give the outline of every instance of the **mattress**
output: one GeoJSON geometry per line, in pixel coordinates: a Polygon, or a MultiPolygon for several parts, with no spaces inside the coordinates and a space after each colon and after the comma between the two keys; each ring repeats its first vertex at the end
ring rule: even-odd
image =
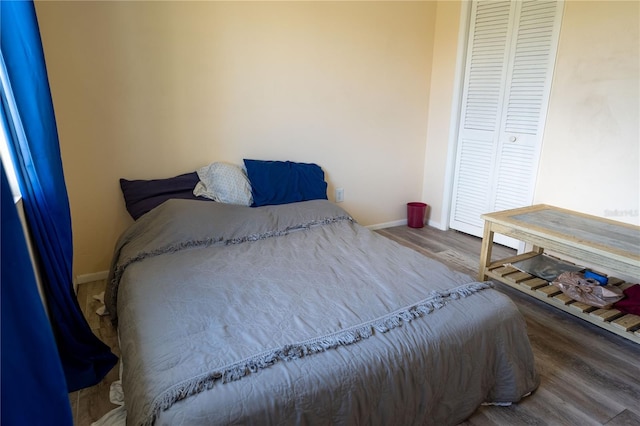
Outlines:
{"type": "Polygon", "coordinates": [[[128,424],[142,425],[291,424],[456,424],[469,417],[482,402],[514,403],[538,387],[538,378],[524,320],[513,302],[486,282],[479,282],[362,227],[343,209],[325,199],[258,208],[185,200],[169,200],[138,219],[121,237],[115,249],[105,300],[118,328],[123,365],[122,380],[128,424]]]}

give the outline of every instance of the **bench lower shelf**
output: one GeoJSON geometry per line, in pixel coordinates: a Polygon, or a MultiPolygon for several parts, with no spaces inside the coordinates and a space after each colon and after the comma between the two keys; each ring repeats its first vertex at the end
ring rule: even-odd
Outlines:
{"type": "MultiPolygon", "coordinates": [[[[544,302],[625,338],[640,344],[640,316],[624,313],[615,309],[602,309],[585,304],[575,300],[562,293],[557,287],[542,279],[521,271],[507,264],[537,255],[539,252],[531,252],[493,263],[486,268],[486,275],[490,278],[496,280],[520,291],[528,294],[544,302]]],[[[614,285],[623,290],[633,285],[616,278],[609,277],[609,285],[614,285]]]]}

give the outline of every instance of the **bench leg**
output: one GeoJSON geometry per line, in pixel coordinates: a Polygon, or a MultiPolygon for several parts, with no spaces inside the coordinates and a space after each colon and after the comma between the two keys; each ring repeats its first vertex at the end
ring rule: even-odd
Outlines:
{"type": "Polygon", "coordinates": [[[487,268],[491,262],[491,258],[493,243],[494,233],[492,230],[491,223],[485,222],[482,242],[482,246],[480,256],[480,265],[478,277],[478,281],[484,281],[488,278],[486,274],[487,268]]]}

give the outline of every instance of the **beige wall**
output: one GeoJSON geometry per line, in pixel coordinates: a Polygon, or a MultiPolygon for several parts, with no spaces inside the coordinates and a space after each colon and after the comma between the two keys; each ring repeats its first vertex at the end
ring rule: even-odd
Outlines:
{"type": "MultiPolygon", "coordinates": [[[[454,1],[436,2],[302,2],[298,3],[156,2],[36,2],[60,134],[62,153],[72,210],[76,274],[106,270],[116,236],[130,223],[118,188],[118,178],[157,178],[189,171],[217,159],[240,163],[243,157],[318,162],[326,171],[331,199],[335,187],[345,187],[345,207],[364,225],[395,223],[405,219],[405,202],[417,199],[431,204],[429,224],[446,228],[451,180],[447,169],[455,130],[456,74],[461,12],[467,5],[454,1]]],[[[638,224],[640,181],[638,2],[566,2],[566,6],[534,200],[638,224]]]]}
{"type": "Polygon", "coordinates": [[[579,2],[570,0],[565,5],[558,55],[535,194],[535,201],[555,205],[634,224],[640,224],[638,212],[640,203],[640,3],[623,1],[579,2]]]}
{"type": "Polygon", "coordinates": [[[74,272],[81,275],[107,269],[117,236],[132,220],[127,216],[118,184],[118,178],[141,179],[160,178],[194,170],[212,161],[228,161],[241,164],[243,158],[316,162],[325,169],[331,200],[336,186],[345,188],[345,206],[364,226],[405,219],[406,202],[421,199],[436,2],[37,2],[37,10],[57,120],[71,208],[75,249],[74,272]]]}
{"type": "Polygon", "coordinates": [[[459,54],[460,24],[462,9],[460,2],[450,1],[438,2],[434,35],[433,66],[430,88],[427,142],[425,149],[425,161],[422,199],[429,205],[428,225],[445,230],[448,226],[448,209],[450,194],[449,189],[450,181],[447,177],[452,171],[447,167],[451,166],[449,155],[455,156],[454,146],[456,130],[455,121],[452,122],[452,110],[458,108],[455,89],[456,81],[462,73],[456,70],[458,57],[463,57],[459,54]]]}
{"type": "MultiPolygon", "coordinates": [[[[640,33],[640,3],[621,1],[571,1],[565,3],[557,60],[553,82],[534,199],[534,203],[545,203],[639,225],[640,191],[640,88],[640,33]]],[[[452,70],[456,70],[456,58],[452,51],[457,48],[460,17],[454,13],[456,7],[447,1],[438,4],[434,51],[425,163],[423,199],[431,205],[430,225],[447,227],[450,182],[446,171],[448,142],[456,133],[448,128],[452,118],[450,109],[445,115],[437,106],[447,109],[457,98],[447,99],[447,95],[455,92],[456,80],[452,70]]]]}

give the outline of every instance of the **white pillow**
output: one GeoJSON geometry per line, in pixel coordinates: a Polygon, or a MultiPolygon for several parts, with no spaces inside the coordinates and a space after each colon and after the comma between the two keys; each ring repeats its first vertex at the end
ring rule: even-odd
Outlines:
{"type": "Polygon", "coordinates": [[[242,168],[236,165],[222,162],[216,162],[196,170],[200,180],[195,187],[193,191],[194,195],[208,198],[218,202],[250,206],[253,202],[251,190],[251,186],[246,173],[242,168]]]}

